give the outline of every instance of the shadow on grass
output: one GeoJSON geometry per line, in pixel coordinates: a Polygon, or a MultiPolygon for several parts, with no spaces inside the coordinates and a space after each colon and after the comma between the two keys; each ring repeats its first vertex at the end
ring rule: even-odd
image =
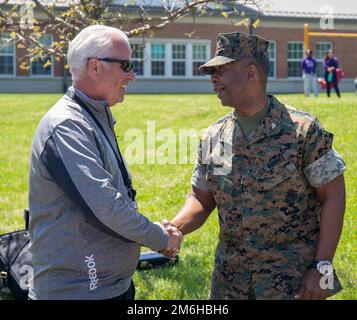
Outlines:
{"type": "Polygon", "coordinates": [[[207,260],[200,254],[191,253],[183,256],[177,264],[169,266],[140,271],[136,275],[141,283],[134,283],[138,288],[136,298],[137,300],[146,299],[208,299],[210,286],[211,272],[206,271],[211,269],[207,267],[207,260]]]}

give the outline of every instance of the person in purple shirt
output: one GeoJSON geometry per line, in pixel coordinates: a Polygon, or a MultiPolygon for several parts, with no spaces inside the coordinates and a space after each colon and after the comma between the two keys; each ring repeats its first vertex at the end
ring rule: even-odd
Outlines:
{"type": "Polygon", "coordinates": [[[330,97],[331,85],[332,82],[338,97],[341,97],[339,88],[338,87],[338,82],[336,70],[339,68],[339,62],[337,58],[333,54],[333,52],[334,51],[330,50],[326,52],[326,53],[323,66],[324,66],[326,84],[327,96],[330,97]]]}
{"type": "Polygon", "coordinates": [[[312,56],[312,52],[313,53],[311,49],[307,49],[305,58],[302,60],[301,67],[303,73],[304,87],[304,91],[306,96],[308,97],[310,96],[311,88],[313,89],[315,97],[319,96],[318,95],[318,86],[316,74],[316,70],[317,64],[316,59],[312,56]]]}

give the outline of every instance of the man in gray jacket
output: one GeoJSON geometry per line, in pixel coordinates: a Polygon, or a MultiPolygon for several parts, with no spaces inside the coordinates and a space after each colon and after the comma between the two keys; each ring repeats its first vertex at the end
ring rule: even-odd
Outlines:
{"type": "Polygon", "coordinates": [[[139,213],[135,200],[135,191],[132,187],[131,178],[117,144],[114,129],[114,120],[109,107],[123,101],[128,82],[136,80],[131,63],[131,49],[126,35],[118,29],[105,26],[90,26],[81,31],[70,44],[68,52],[68,61],[73,79],[73,86],[43,117],[36,131],[31,149],[29,173],[29,195],[30,217],[29,231],[31,239],[30,249],[33,254],[34,279],[29,292],[29,299],[134,299],[134,287],[131,279],[137,265],[142,245],[170,256],[177,254],[183,236],[177,229],[152,222],[139,213]]]}

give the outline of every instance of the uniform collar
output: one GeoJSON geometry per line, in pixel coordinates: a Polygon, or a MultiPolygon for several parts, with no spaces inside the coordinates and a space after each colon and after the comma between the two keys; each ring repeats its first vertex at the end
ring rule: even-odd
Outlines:
{"type": "MultiPolygon", "coordinates": [[[[265,137],[275,135],[281,131],[281,108],[279,108],[280,102],[276,98],[271,95],[268,95],[269,102],[269,108],[264,118],[252,132],[246,140],[242,133],[242,138],[245,139],[245,143],[243,144],[248,145],[258,141],[265,137]]],[[[239,126],[237,119],[237,116],[234,111],[232,114],[232,118],[234,121],[236,126],[239,126]]]]}

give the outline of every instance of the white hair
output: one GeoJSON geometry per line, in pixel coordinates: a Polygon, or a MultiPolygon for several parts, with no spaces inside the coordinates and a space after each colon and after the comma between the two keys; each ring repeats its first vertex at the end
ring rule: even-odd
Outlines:
{"type": "Polygon", "coordinates": [[[93,25],[83,29],[70,43],[68,48],[67,59],[72,76],[72,80],[79,80],[86,67],[87,59],[91,57],[106,57],[112,49],[113,45],[113,39],[116,38],[126,39],[128,41],[126,34],[120,30],[112,27],[101,25],[93,25]]]}

